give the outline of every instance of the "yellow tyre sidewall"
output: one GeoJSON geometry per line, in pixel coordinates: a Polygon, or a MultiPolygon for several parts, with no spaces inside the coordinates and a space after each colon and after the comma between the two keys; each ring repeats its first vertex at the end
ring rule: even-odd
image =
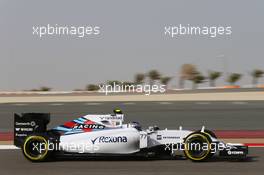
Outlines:
{"type": "MultiPolygon", "coordinates": [[[[206,142],[208,146],[208,150],[207,150],[206,154],[199,158],[194,157],[189,153],[188,148],[186,142],[185,143],[184,147],[184,151],[187,157],[192,160],[197,161],[201,161],[207,158],[207,157],[211,151],[211,144],[207,137],[201,134],[197,133],[198,134],[194,134],[189,137],[191,138],[197,136],[201,137],[206,140],[206,142]]],[[[186,139],[186,140],[187,141],[189,138],[186,139]]],[[[208,135],[207,132],[206,134],[208,135]]]]}
{"type": "Polygon", "coordinates": [[[38,161],[39,159],[39,161],[44,159],[46,156],[48,152],[48,143],[45,137],[41,136],[30,136],[27,138],[26,139],[23,145],[23,151],[26,157],[30,159],[31,160],[38,161]],[[40,156],[34,157],[33,157],[29,154],[28,153],[26,147],[27,143],[32,139],[38,140],[40,141],[44,141],[45,145],[45,149],[46,148],[44,153],[39,155],[40,156]]]}

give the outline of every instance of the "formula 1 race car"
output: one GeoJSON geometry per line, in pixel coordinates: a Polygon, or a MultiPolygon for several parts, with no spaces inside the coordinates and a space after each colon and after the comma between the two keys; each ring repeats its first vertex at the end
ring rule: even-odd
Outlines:
{"type": "Polygon", "coordinates": [[[49,130],[47,130],[47,125],[50,120],[50,115],[46,113],[31,113],[15,114],[14,127],[14,145],[21,148],[25,157],[31,161],[36,162],[40,162],[54,159],[60,157],[85,157],[89,158],[106,157],[120,157],[124,156],[129,157],[153,158],[158,159],[164,158],[169,159],[174,159],[178,157],[186,158],[195,161],[207,161],[214,157],[230,158],[240,160],[245,159],[248,152],[248,147],[241,144],[237,144],[225,143],[217,139],[216,135],[203,127],[198,131],[183,130],[181,127],[177,130],[161,130],[156,126],[152,126],[147,129],[142,129],[139,123],[135,122],[123,124],[124,115],[121,110],[115,108],[114,114],[94,115],[86,115],[49,130]]]}

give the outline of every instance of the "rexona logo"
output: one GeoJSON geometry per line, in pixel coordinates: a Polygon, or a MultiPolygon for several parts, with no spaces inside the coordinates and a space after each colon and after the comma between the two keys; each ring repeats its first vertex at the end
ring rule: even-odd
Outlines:
{"type": "Polygon", "coordinates": [[[80,124],[75,126],[74,125],[73,129],[104,129],[105,127],[106,126],[95,124],[80,124]]]}
{"type": "Polygon", "coordinates": [[[94,139],[91,140],[94,145],[97,140],[98,142],[99,143],[126,143],[127,141],[127,137],[125,136],[119,136],[111,137],[105,136],[102,136],[98,137],[94,139]]]}

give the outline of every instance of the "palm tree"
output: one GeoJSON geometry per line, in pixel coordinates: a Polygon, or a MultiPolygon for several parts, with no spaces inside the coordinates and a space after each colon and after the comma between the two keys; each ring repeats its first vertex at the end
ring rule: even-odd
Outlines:
{"type": "Polygon", "coordinates": [[[205,78],[200,72],[196,72],[192,77],[190,80],[193,81],[193,89],[196,89],[199,84],[204,82],[205,78]]]}
{"type": "Polygon", "coordinates": [[[161,83],[162,84],[166,86],[166,89],[169,82],[172,78],[170,77],[163,77],[160,79],[161,83]]]}
{"type": "Polygon", "coordinates": [[[88,86],[87,84],[86,90],[91,91],[95,91],[99,90],[99,86],[95,84],[89,84],[88,86]]]}
{"type": "Polygon", "coordinates": [[[161,76],[159,72],[156,70],[151,70],[150,72],[149,70],[148,76],[150,79],[150,85],[154,85],[153,84],[155,80],[159,80],[161,76]]]}
{"type": "Polygon", "coordinates": [[[180,77],[179,84],[180,88],[184,88],[184,82],[185,80],[189,80],[193,79],[193,76],[198,72],[196,66],[192,64],[184,64],[181,66],[180,77]]]}
{"type": "Polygon", "coordinates": [[[142,84],[143,83],[145,78],[145,74],[139,73],[135,75],[135,81],[134,79],[135,83],[136,84],[142,84]]]}
{"type": "Polygon", "coordinates": [[[52,89],[52,88],[45,86],[43,86],[39,88],[39,91],[51,91],[52,89]]]}
{"type": "Polygon", "coordinates": [[[242,74],[235,73],[231,73],[233,74],[230,74],[227,80],[227,82],[231,84],[232,85],[234,85],[242,76],[242,74]]]}
{"type": "Polygon", "coordinates": [[[215,87],[215,83],[216,79],[217,79],[221,76],[221,72],[213,71],[209,71],[209,75],[208,79],[209,77],[209,82],[211,87],[215,87]]]}
{"type": "Polygon", "coordinates": [[[258,83],[258,79],[262,77],[264,73],[264,71],[263,71],[259,69],[256,69],[252,71],[251,74],[251,75],[253,79],[252,78],[252,83],[253,85],[257,85],[258,83]]]}

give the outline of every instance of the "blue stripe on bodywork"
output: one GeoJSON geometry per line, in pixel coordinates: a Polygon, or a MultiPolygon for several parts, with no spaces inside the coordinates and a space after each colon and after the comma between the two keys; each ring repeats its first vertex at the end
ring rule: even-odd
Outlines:
{"type": "Polygon", "coordinates": [[[64,133],[65,135],[74,134],[83,133],[85,131],[81,130],[77,130],[73,131],[69,131],[64,133]]]}
{"type": "Polygon", "coordinates": [[[67,131],[71,131],[73,129],[66,128],[62,126],[59,126],[55,128],[54,129],[67,132],[67,131]]]}
{"type": "Polygon", "coordinates": [[[81,121],[74,119],[76,120],[72,120],[75,122],[79,124],[83,124],[83,121],[81,121]]]}
{"type": "Polygon", "coordinates": [[[83,122],[87,121],[87,119],[81,118],[76,119],[83,122]]]}

